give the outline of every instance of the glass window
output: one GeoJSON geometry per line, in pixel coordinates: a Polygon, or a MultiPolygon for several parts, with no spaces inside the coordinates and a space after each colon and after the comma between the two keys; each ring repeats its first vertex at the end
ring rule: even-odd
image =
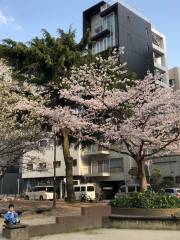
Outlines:
{"type": "Polygon", "coordinates": [[[101,30],[101,31],[107,29],[110,31],[110,36],[108,36],[96,42],[92,48],[93,55],[101,52],[105,50],[109,47],[111,47],[115,46],[115,17],[114,13],[111,13],[103,18],[103,26],[101,30]]]}
{"type": "Polygon", "coordinates": [[[110,168],[109,170],[110,165],[109,160],[105,160],[103,161],[104,167],[104,172],[109,172],[110,168]]]}
{"type": "Polygon", "coordinates": [[[128,192],[135,192],[135,186],[128,186],[128,192]]]}
{"type": "Polygon", "coordinates": [[[48,192],[53,192],[54,188],[53,190],[53,187],[47,187],[46,190],[48,192]]]}
{"type": "Polygon", "coordinates": [[[175,79],[169,79],[169,85],[170,87],[174,87],[175,85],[175,79]]]}
{"type": "Polygon", "coordinates": [[[42,169],[46,169],[46,163],[45,162],[43,163],[39,163],[39,168],[42,169]]]}
{"type": "Polygon", "coordinates": [[[41,191],[46,191],[46,188],[44,187],[36,187],[35,190],[36,192],[41,191]]]}
{"type": "Polygon", "coordinates": [[[88,186],[87,189],[88,192],[90,192],[94,191],[94,186],[88,186]]]}
{"type": "Polygon", "coordinates": [[[124,186],[125,187],[121,187],[120,190],[123,194],[124,193],[126,192],[126,187],[124,186]]]}
{"type": "Polygon", "coordinates": [[[174,190],[172,189],[165,189],[165,192],[168,193],[174,193],[174,190]]]}
{"type": "Polygon", "coordinates": [[[76,192],[80,192],[80,187],[74,187],[74,191],[76,192]]]}
{"type": "Polygon", "coordinates": [[[178,192],[176,193],[180,193],[180,189],[175,190],[178,192]]]}
{"type": "Polygon", "coordinates": [[[78,185],[79,183],[79,181],[77,180],[73,180],[73,185],[78,185]]]}
{"type": "Polygon", "coordinates": [[[140,192],[140,186],[137,186],[137,192],[140,192]]]}
{"type": "Polygon", "coordinates": [[[56,161],[56,168],[60,168],[61,166],[61,161],[56,161]]]}
{"type": "Polygon", "coordinates": [[[73,167],[76,167],[77,165],[77,159],[73,159],[73,167]]]}
{"type": "Polygon", "coordinates": [[[129,24],[131,22],[131,18],[128,14],[127,19],[129,24]]]}
{"type": "Polygon", "coordinates": [[[33,170],[33,164],[32,163],[28,163],[27,166],[27,170],[33,170]]]}
{"type": "Polygon", "coordinates": [[[84,186],[82,186],[81,189],[81,191],[86,191],[86,187],[84,186]]]}
{"type": "Polygon", "coordinates": [[[180,183],[180,176],[176,176],[176,183],[180,183]]]}
{"type": "Polygon", "coordinates": [[[115,159],[111,159],[110,162],[110,171],[113,172],[122,172],[123,170],[123,158],[113,158],[115,159]]]}
{"type": "Polygon", "coordinates": [[[170,177],[165,177],[163,178],[165,182],[166,181],[170,181],[174,182],[174,177],[168,176],[170,177]]]}

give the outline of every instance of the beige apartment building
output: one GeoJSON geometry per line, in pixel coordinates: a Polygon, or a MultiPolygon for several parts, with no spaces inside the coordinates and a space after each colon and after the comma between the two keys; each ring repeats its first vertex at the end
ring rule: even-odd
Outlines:
{"type": "Polygon", "coordinates": [[[176,90],[180,89],[180,67],[175,67],[170,69],[169,70],[169,82],[170,86],[174,88],[174,90],[176,90]]]}
{"type": "MultiPolygon", "coordinates": [[[[76,151],[72,146],[71,149],[71,155],[73,158],[73,174],[74,180],[78,180],[79,182],[86,183],[88,182],[96,184],[96,189],[99,193],[101,190],[106,197],[111,198],[118,190],[120,185],[127,183],[135,182],[128,173],[128,172],[132,167],[136,166],[135,162],[127,156],[105,150],[99,147],[95,146],[91,146],[83,151],[80,146],[76,151]]],[[[25,183],[25,190],[37,185],[53,185],[53,172],[54,150],[53,144],[52,144],[43,150],[35,151],[30,152],[24,156],[23,161],[22,178],[25,183]]],[[[58,145],[57,150],[56,169],[57,179],[57,183],[60,195],[60,199],[64,197],[66,179],[65,178],[65,163],[64,161],[62,147],[58,145]]]]}
{"type": "Polygon", "coordinates": [[[156,169],[160,170],[161,177],[160,177],[159,181],[165,180],[169,180],[173,182],[174,184],[174,186],[180,187],[180,156],[178,155],[170,155],[166,157],[159,158],[152,160],[152,162],[150,166],[150,173],[152,173],[154,169],[156,169]]]}

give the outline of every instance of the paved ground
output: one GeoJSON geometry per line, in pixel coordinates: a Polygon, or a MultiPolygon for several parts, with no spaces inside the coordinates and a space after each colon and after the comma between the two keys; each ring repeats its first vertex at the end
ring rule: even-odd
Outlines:
{"type": "Polygon", "coordinates": [[[95,230],[91,231],[74,233],[68,234],[63,234],[38,238],[34,238],[31,240],[60,240],[58,239],[67,240],[112,240],[110,239],[117,240],[132,240],[130,239],[137,240],[180,240],[180,231],[159,231],[139,230],[125,230],[107,229],[104,229],[100,230],[95,230]]]}

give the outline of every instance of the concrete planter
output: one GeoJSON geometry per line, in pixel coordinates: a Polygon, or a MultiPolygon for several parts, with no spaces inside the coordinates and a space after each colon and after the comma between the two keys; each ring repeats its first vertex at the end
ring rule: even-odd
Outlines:
{"type": "Polygon", "coordinates": [[[113,215],[134,216],[170,216],[174,215],[176,216],[180,216],[180,208],[170,209],[151,209],[133,208],[116,208],[112,207],[111,212],[113,215]]]}

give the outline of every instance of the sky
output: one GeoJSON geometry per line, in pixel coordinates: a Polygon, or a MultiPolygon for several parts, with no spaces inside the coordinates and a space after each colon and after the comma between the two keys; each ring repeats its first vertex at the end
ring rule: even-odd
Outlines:
{"type": "MultiPolygon", "coordinates": [[[[99,0],[0,0],[0,39],[9,38],[18,41],[28,42],[35,36],[40,36],[43,28],[47,29],[51,34],[56,35],[56,29],[59,28],[66,30],[71,26],[76,29],[77,41],[82,37],[82,12],[86,9],[99,2],[99,0]]],[[[161,32],[166,36],[168,55],[168,64],[169,68],[177,66],[180,66],[180,0],[123,0],[133,7],[150,20],[156,26],[157,30],[161,32]]]]}

